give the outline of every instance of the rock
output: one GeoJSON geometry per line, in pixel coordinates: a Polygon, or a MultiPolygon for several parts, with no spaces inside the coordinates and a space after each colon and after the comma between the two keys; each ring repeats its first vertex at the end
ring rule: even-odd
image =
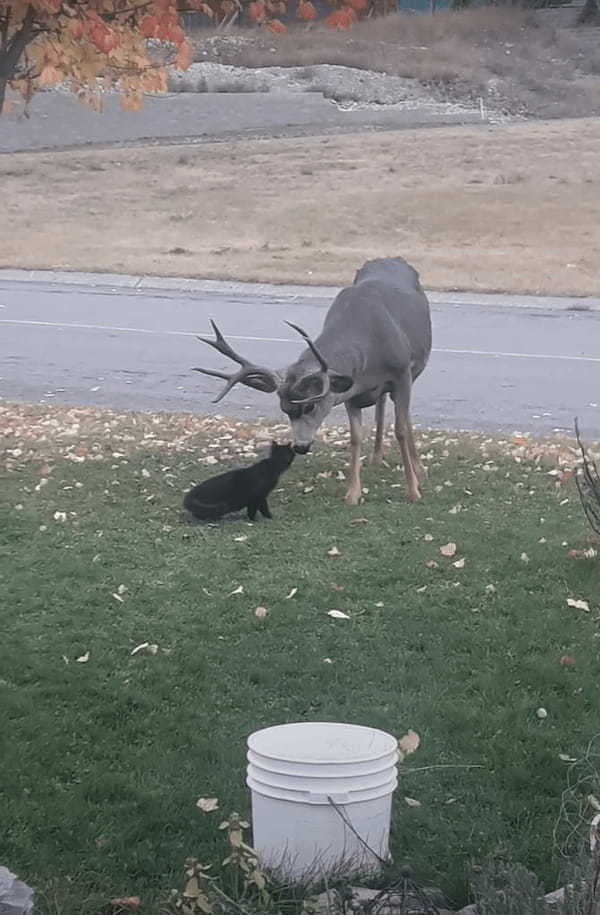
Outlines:
{"type": "Polygon", "coordinates": [[[10,871],[6,867],[0,866],[0,915],[29,915],[33,909],[33,892],[31,888],[21,881],[10,871]]]}

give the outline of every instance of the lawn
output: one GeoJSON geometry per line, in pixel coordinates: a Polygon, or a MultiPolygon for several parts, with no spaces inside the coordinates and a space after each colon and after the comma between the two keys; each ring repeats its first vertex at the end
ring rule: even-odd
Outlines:
{"type": "Polygon", "coordinates": [[[144,912],[158,912],[189,853],[217,864],[223,855],[218,813],[202,814],[195,807],[199,795],[219,797],[220,811],[250,813],[244,778],[246,736],[258,727],[293,720],[340,720],[375,725],[400,736],[412,727],[422,738],[421,748],[406,763],[393,809],[392,846],[396,862],[410,861],[419,879],[442,887],[456,905],[466,900],[465,862],[504,843],[553,890],[558,879],[551,838],[568,765],[558,755],[579,756],[598,727],[598,562],[570,558],[567,551],[584,543],[587,533],[572,480],[560,486],[548,471],[573,455],[566,447],[421,432],[421,446],[430,470],[423,503],[407,504],[395,449],[385,467],[364,470],[365,504],[350,510],[342,501],[346,437],[333,428],[313,457],[298,459],[272,498],[273,522],[235,520],[213,527],[185,525],[179,514],[183,491],[243,448],[249,456],[271,430],[186,416],[156,416],[4,405],[0,410],[2,428],[0,558],[3,639],[0,645],[0,732],[3,737],[0,860],[38,889],[41,913],[97,913],[115,896],[141,895],[144,912]],[[567,606],[567,598],[589,600],[591,613],[567,606]],[[132,650],[145,641],[158,646],[157,654],[132,650]],[[458,546],[452,558],[439,552],[450,541],[458,546]],[[259,604],[270,611],[262,622],[253,615],[259,604]],[[331,609],[342,609],[350,620],[328,617],[331,609]]]}

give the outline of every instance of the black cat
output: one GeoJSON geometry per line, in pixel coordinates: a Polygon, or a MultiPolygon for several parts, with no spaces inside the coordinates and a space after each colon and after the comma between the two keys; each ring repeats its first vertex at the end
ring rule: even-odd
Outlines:
{"type": "Polygon", "coordinates": [[[269,456],[246,468],[236,469],[220,474],[193,487],[184,497],[183,506],[195,519],[207,521],[216,520],[229,513],[236,512],[246,508],[249,520],[254,521],[258,510],[266,518],[272,518],[267,502],[267,497],[276,486],[280,476],[291,464],[296,455],[290,443],[281,446],[272,441],[269,456]]]}

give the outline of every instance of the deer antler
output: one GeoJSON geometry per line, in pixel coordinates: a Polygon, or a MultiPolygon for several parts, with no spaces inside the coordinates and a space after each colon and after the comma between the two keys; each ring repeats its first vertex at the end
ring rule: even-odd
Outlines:
{"type": "Polygon", "coordinates": [[[328,373],[328,366],[326,361],[308,334],[302,328],[286,320],[286,323],[304,338],[320,365],[323,372],[328,373]]]}
{"type": "Polygon", "coordinates": [[[269,369],[253,364],[235,352],[225,339],[214,321],[210,319],[211,325],[215,333],[216,341],[202,337],[197,337],[201,342],[205,342],[216,350],[239,364],[242,368],[237,372],[232,374],[196,367],[192,370],[214,377],[225,379],[227,383],[219,395],[212,402],[217,403],[232,389],[235,384],[240,383],[266,393],[272,393],[277,390],[278,384],[275,374],[269,369]]]}

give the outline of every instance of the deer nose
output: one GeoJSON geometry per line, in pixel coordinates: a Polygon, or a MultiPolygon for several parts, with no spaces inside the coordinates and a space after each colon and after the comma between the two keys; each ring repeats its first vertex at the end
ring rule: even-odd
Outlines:
{"type": "Polygon", "coordinates": [[[301,443],[296,443],[294,446],[294,450],[296,454],[300,454],[302,455],[307,454],[310,450],[312,443],[312,442],[307,444],[301,443]]]}

